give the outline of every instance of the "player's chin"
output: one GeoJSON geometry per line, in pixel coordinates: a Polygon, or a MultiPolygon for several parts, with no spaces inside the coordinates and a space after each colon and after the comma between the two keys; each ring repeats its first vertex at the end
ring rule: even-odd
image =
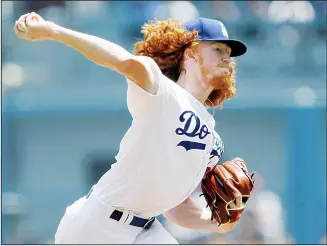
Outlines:
{"type": "Polygon", "coordinates": [[[208,83],[212,88],[216,89],[225,90],[229,88],[230,87],[230,83],[229,85],[227,78],[226,80],[226,76],[217,76],[213,77],[210,81],[209,79],[208,83]]]}
{"type": "Polygon", "coordinates": [[[229,68],[225,67],[220,67],[218,70],[219,75],[223,77],[224,77],[228,76],[230,72],[229,68]]]}

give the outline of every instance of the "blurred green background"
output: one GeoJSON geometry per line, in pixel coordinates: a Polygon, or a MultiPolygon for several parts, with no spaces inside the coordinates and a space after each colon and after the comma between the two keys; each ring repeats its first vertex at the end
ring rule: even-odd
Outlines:
{"type": "MultiPolygon", "coordinates": [[[[75,30],[98,36],[117,43],[132,52],[134,43],[141,37],[140,28],[143,23],[154,18],[161,19],[174,18],[186,21],[201,16],[221,20],[226,26],[230,37],[240,39],[248,45],[248,54],[237,59],[237,93],[234,99],[226,103],[223,110],[215,110],[216,129],[225,143],[224,160],[239,156],[246,159],[250,169],[258,172],[258,189],[239,223],[231,233],[220,235],[187,230],[159,218],[180,243],[210,243],[239,244],[244,243],[281,244],[285,243],[310,244],[326,243],[326,1],[181,1],[177,2],[159,1],[101,1],[2,1],[2,213],[2,243],[29,244],[53,243],[54,234],[66,207],[79,197],[85,195],[90,188],[115,160],[121,138],[132,122],[126,106],[126,82],[123,77],[107,69],[95,65],[73,50],[56,42],[28,42],[17,39],[13,30],[14,21],[22,14],[33,11],[38,13],[45,19],[75,30]]],[[[143,199],[152,199],[145,194],[143,199]]],[[[193,196],[198,197],[199,190],[193,196]]]]}

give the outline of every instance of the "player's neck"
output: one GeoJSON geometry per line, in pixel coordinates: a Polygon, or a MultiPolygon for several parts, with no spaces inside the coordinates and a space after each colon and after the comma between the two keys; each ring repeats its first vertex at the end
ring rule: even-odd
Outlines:
{"type": "Polygon", "coordinates": [[[208,97],[213,90],[213,89],[204,84],[202,81],[196,79],[196,77],[197,76],[186,73],[180,75],[176,83],[187,91],[203,104],[205,104],[205,102],[208,97]]]}

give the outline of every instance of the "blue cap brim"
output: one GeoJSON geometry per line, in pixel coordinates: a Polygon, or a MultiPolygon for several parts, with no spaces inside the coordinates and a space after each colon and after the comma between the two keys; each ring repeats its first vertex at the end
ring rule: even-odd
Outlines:
{"type": "Polygon", "coordinates": [[[247,46],[242,42],[238,40],[230,39],[222,40],[224,39],[200,39],[200,41],[215,41],[219,42],[224,43],[232,49],[230,57],[235,57],[240,56],[246,53],[247,49],[247,46]]]}

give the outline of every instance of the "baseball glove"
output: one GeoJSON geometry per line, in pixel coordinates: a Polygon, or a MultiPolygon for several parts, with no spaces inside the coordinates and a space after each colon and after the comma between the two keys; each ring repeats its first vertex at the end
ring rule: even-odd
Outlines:
{"type": "Polygon", "coordinates": [[[205,198],[212,213],[211,220],[215,220],[219,225],[238,221],[245,208],[251,192],[254,186],[254,178],[253,180],[254,173],[250,174],[248,172],[245,161],[241,158],[235,158],[230,161],[227,161],[221,164],[214,166],[211,170],[207,171],[202,180],[201,185],[202,191],[205,198]],[[237,197],[242,197],[242,208],[233,208],[229,205],[234,202],[237,197]]]}

